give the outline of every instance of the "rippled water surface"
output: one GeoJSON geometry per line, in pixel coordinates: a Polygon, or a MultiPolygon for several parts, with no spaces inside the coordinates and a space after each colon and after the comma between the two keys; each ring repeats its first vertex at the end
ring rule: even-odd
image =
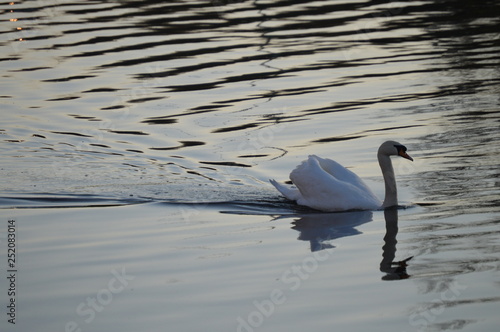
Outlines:
{"type": "Polygon", "coordinates": [[[0,317],[2,330],[81,331],[263,331],[321,329],[344,331],[493,331],[499,325],[500,280],[499,191],[500,101],[500,6],[497,1],[208,1],[83,1],[45,0],[0,3],[1,118],[0,123],[1,269],[7,274],[8,220],[16,220],[17,251],[16,294],[10,296],[7,275],[0,275],[0,300],[5,309],[13,297],[17,302],[16,325],[9,323],[6,308],[0,317]],[[337,160],[363,177],[379,196],[383,196],[383,184],[374,151],[389,138],[405,144],[415,161],[394,159],[400,199],[407,209],[328,214],[302,209],[280,197],[266,180],[286,181],[291,170],[310,153],[337,160]]]}

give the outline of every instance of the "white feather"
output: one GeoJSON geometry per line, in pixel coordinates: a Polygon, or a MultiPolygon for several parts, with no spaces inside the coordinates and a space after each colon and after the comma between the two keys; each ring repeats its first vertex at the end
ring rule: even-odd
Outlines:
{"type": "Polygon", "coordinates": [[[269,180],[274,187],[287,198],[295,201],[299,204],[323,211],[371,210],[397,205],[397,193],[392,166],[390,159],[390,155],[399,155],[407,159],[413,160],[406,153],[404,147],[404,153],[400,154],[401,144],[393,141],[389,141],[382,144],[378,151],[378,157],[386,185],[386,196],[384,203],[376,197],[366,184],[354,173],[333,160],[311,155],[291,172],[290,179],[296,187],[289,187],[278,183],[274,180],[269,180]]]}

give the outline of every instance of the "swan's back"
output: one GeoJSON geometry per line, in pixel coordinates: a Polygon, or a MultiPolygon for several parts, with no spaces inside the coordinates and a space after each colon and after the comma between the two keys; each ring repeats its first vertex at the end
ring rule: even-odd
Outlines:
{"type": "Polygon", "coordinates": [[[361,178],[351,171],[333,160],[325,158],[321,158],[315,155],[311,155],[308,160],[312,158],[316,159],[319,163],[320,167],[325,171],[336,178],[336,179],[340,181],[347,182],[359,188],[364,191],[371,191],[361,178]]]}
{"type": "Polygon", "coordinates": [[[326,211],[335,211],[376,209],[380,207],[381,203],[361,179],[354,173],[332,160],[321,158],[311,155],[308,159],[295,168],[290,174],[290,178],[297,187],[300,193],[299,197],[296,199],[298,204],[308,206],[315,209],[326,211]]]}

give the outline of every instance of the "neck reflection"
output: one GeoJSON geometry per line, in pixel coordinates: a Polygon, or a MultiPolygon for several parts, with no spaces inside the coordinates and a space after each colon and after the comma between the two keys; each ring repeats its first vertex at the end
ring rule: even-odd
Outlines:
{"type": "Polygon", "coordinates": [[[386,273],[386,275],[382,277],[382,280],[395,280],[406,279],[410,277],[407,273],[407,262],[413,258],[413,256],[401,261],[394,262],[395,257],[397,241],[396,237],[398,232],[398,210],[395,206],[394,208],[388,208],[384,210],[384,215],[386,223],[386,233],[384,237],[384,241],[385,243],[382,248],[383,252],[383,258],[380,264],[380,271],[386,273]]]}
{"type": "MultiPolygon", "coordinates": [[[[357,212],[305,214],[301,216],[293,222],[293,229],[297,230],[300,234],[298,238],[300,240],[309,242],[311,252],[335,248],[335,246],[332,241],[340,238],[362,234],[356,227],[371,221],[374,214],[370,211],[357,211],[357,212]]],[[[385,209],[384,214],[386,226],[386,231],[382,248],[382,254],[383,258],[380,264],[380,271],[385,273],[381,280],[397,280],[406,279],[410,277],[407,272],[408,261],[412,259],[413,256],[400,261],[394,261],[396,254],[398,227],[398,209],[395,207],[385,209]]]]}

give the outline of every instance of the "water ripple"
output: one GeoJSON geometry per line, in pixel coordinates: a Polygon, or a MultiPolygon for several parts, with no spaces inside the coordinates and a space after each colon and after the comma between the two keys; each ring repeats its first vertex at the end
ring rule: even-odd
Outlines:
{"type": "MultiPolygon", "coordinates": [[[[417,150],[426,152],[421,157],[439,168],[416,177],[419,190],[426,191],[423,179],[431,182],[452,172],[455,178],[476,177],[467,170],[467,155],[483,160],[479,168],[488,187],[495,183],[494,158],[481,144],[495,145],[498,102],[494,97],[499,86],[500,40],[498,32],[499,4],[488,0],[480,5],[457,0],[434,2],[356,2],[283,0],[270,3],[246,1],[179,2],[143,1],[66,3],[50,6],[27,2],[2,5],[2,15],[12,25],[2,31],[6,37],[0,45],[4,51],[5,78],[17,83],[3,85],[3,100],[7,102],[0,131],[7,170],[16,169],[19,158],[34,164],[45,163],[45,170],[38,178],[53,174],[66,174],[77,183],[97,161],[121,171],[123,180],[134,174],[162,183],[166,165],[178,165],[182,171],[169,173],[169,177],[186,184],[196,178],[216,179],[222,182],[236,178],[243,183],[261,184],[268,177],[282,176],[283,168],[307,153],[343,154],[344,148],[352,154],[353,144],[367,147],[352,157],[370,164],[369,151],[377,149],[375,140],[393,138],[416,141],[417,150]],[[454,149],[455,153],[440,153],[449,148],[447,136],[460,143],[472,137],[475,142],[454,149]],[[463,110],[455,114],[447,110],[451,107],[463,110]],[[475,100],[464,107],[461,100],[475,100]]],[[[492,207],[497,200],[493,189],[471,191],[480,196],[458,194],[475,206],[492,207]]],[[[448,188],[437,189],[429,196],[441,201],[457,190],[465,190],[466,185],[447,180],[448,188]]],[[[30,188],[31,184],[25,177],[20,187],[30,188]]]]}

